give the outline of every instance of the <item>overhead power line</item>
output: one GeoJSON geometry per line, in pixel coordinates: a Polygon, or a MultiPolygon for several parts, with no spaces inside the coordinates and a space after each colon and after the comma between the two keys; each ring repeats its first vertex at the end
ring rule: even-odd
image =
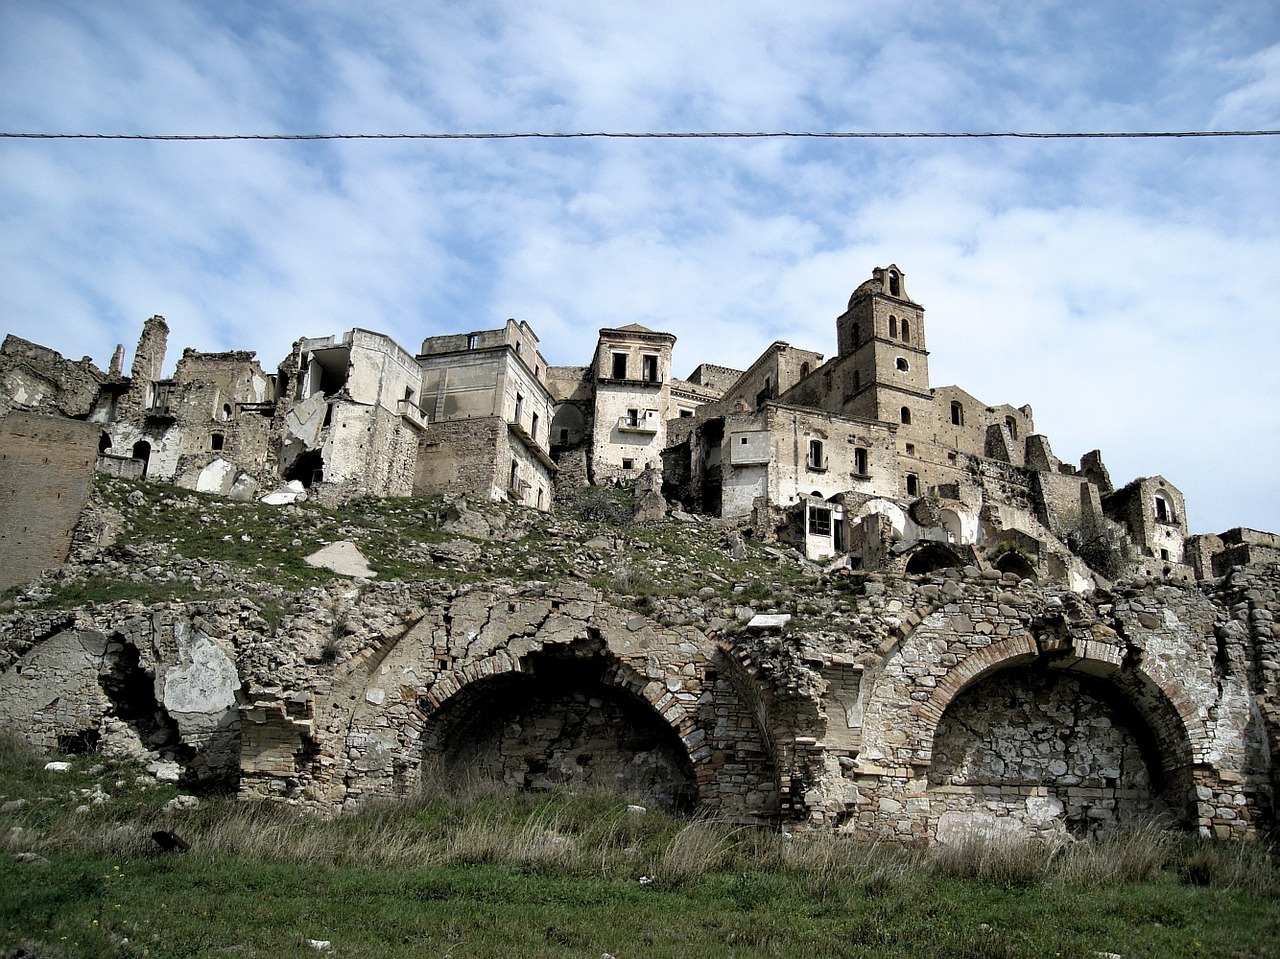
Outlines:
{"type": "Polygon", "coordinates": [[[487,132],[461,133],[435,132],[409,133],[149,134],[99,133],[42,133],[0,132],[0,139],[56,140],[173,141],[312,141],[335,140],[456,140],[569,139],[998,139],[1147,139],[1257,137],[1280,136],[1280,130],[1201,131],[1048,132],[943,132],[772,131],[750,132],[487,132]]]}

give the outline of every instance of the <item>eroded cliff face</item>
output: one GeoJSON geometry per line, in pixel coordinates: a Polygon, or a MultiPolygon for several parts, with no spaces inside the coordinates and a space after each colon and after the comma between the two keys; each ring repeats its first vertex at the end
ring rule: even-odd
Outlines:
{"type": "MultiPolygon", "coordinates": [[[[541,582],[488,577],[478,583],[341,580],[282,596],[280,620],[268,623],[261,600],[229,599],[11,612],[0,619],[0,718],[47,749],[128,752],[191,784],[291,802],[325,815],[411,792],[427,777],[492,779],[517,788],[608,788],[675,809],[702,808],[726,818],[905,841],[949,840],[972,831],[1101,835],[1152,818],[1219,837],[1249,837],[1271,826],[1280,713],[1280,566],[1241,569],[1206,587],[1131,580],[1085,598],[977,567],[914,577],[811,576],[806,587],[752,602],[751,590],[705,587],[659,598],[609,591],[573,579],[541,582]]],[[[792,562],[776,550],[768,562],[792,562]]]]}

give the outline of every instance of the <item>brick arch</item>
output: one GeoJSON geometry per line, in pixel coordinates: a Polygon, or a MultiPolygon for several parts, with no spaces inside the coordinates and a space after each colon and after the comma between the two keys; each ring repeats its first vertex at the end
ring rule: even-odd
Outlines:
{"type": "MultiPolygon", "coordinates": [[[[494,654],[443,673],[418,697],[423,718],[428,718],[455,701],[463,693],[474,694],[474,684],[503,674],[528,672],[524,659],[511,656],[503,649],[494,654]]],[[[665,683],[645,679],[633,668],[611,653],[605,653],[610,664],[601,675],[603,685],[616,686],[648,704],[654,711],[682,740],[695,731],[698,717],[679,702],[665,683]]],[[[701,691],[701,684],[692,682],[688,676],[681,679],[682,690],[697,698],[701,691]]]]}
{"type": "MultiPolygon", "coordinates": [[[[597,706],[607,710],[618,710],[642,721],[626,724],[633,730],[649,729],[658,736],[649,748],[655,755],[666,756],[665,769],[683,768],[678,791],[682,796],[679,809],[703,802],[714,793],[718,773],[711,749],[701,748],[710,731],[702,727],[696,708],[689,708],[677,695],[684,694],[690,704],[697,704],[703,684],[697,677],[681,677],[675,690],[666,682],[650,680],[606,647],[592,650],[603,661],[602,668],[587,666],[579,677],[557,691],[563,693],[581,682],[584,689],[599,688],[616,691],[617,697],[597,706]]],[[[433,758],[443,758],[455,743],[454,734],[478,720],[483,724],[485,711],[497,706],[505,690],[520,696],[536,696],[565,678],[563,673],[547,671],[548,686],[539,686],[536,665],[540,655],[572,654],[573,644],[549,644],[521,658],[502,650],[445,673],[417,696],[418,716],[405,730],[414,741],[405,745],[417,758],[416,769],[427,770],[433,758]]]]}
{"type": "Polygon", "coordinates": [[[912,710],[915,718],[930,725],[925,753],[931,761],[933,735],[948,706],[966,690],[1001,671],[1046,660],[1050,665],[1102,680],[1124,694],[1154,735],[1166,767],[1189,767],[1206,761],[1210,736],[1184,689],[1172,678],[1159,682],[1138,665],[1125,664],[1125,650],[1114,644],[1088,640],[1039,642],[1033,637],[1026,635],[994,643],[970,654],[939,680],[928,700],[912,710]]]}

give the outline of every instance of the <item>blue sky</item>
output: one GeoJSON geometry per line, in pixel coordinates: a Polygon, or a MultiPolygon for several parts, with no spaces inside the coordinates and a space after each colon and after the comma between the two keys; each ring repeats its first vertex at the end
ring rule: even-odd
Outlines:
{"type": "MultiPolygon", "coordinates": [[[[835,317],[872,267],[898,263],[925,312],[933,385],[957,384],[989,403],[1032,404],[1038,428],[1068,462],[1098,446],[1117,482],[1160,472],[1184,491],[1194,532],[1244,525],[1280,531],[1280,333],[1280,137],[1225,140],[453,141],[210,143],[0,140],[0,328],[105,366],[119,341],[131,351],[144,318],[160,312],[171,324],[170,364],[183,349],[253,349],[273,369],[295,339],[363,327],[388,333],[413,352],[426,335],[498,327],[509,315],[531,322],[551,363],[587,363],[598,328],[636,322],[675,333],[678,375],[704,361],[743,367],[775,338],[832,355],[835,317]]],[[[1280,129],[1280,4],[1257,2],[642,2],[112,2],[2,0],[0,4],[0,131],[17,132],[200,133],[783,130],[903,131],[1280,129]]]]}

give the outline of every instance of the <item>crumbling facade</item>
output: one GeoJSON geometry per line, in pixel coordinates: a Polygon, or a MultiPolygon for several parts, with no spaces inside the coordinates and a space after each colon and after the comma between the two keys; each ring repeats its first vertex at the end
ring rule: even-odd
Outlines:
{"type": "Polygon", "coordinates": [[[892,264],[858,286],[837,321],[835,357],[775,341],[745,372],[703,363],[685,381],[672,375],[675,336],[636,325],[601,329],[590,364],[549,368],[529,324],[510,320],[500,329],[426,338],[415,357],[381,334],[357,329],[338,337],[301,339],[274,375],[263,371],[250,352],[183,353],[172,379],[162,378],[169,328],[158,315],[146,321],[127,377],[119,349],[108,373],[10,336],[0,349],[0,416],[12,410],[100,424],[98,469],[241,498],[308,495],[333,505],[360,495],[465,494],[549,510],[559,493],[583,485],[631,483],[656,470],[666,499],[684,509],[750,525],[757,536],[793,543],[815,561],[839,561],[861,569],[923,571],[988,555],[1039,580],[1054,580],[1087,591],[1100,572],[1083,561],[1089,541],[1127,543],[1138,569],[1149,575],[1196,578],[1228,567],[1214,556],[1236,545],[1216,536],[1189,543],[1182,493],[1162,476],[1141,478],[1115,490],[1098,451],[1088,452],[1077,467],[1060,461],[1036,429],[1030,405],[987,404],[958,387],[930,384],[924,307],[909,297],[904,271],[892,264]]]}
{"type": "MultiPolygon", "coordinates": [[[[857,287],[836,323],[835,357],[774,342],[745,372],[703,363],[685,381],[672,376],[673,336],[636,325],[602,329],[589,365],[549,368],[528,323],[425,340],[417,356],[370,330],[301,340],[271,375],[248,353],[182,353],[172,378],[163,377],[169,327],[160,316],[146,321],[128,377],[120,350],[106,372],[10,336],[0,348],[0,530],[8,588],[60,563],[95,470],[240,499],[308,496],[331,507],[361,496],[447,495],[463,517],[468,496],[549,511],[559,490],[583,484],[636,484],[642,521],[661,520],[669,502],[690,536],[731,527],[735,560],[746,557],[743,529],[824,586],[784,609],[755,609],[721,576],[694,595],[661,599],[662,613],[581,581],[603,552],[543,516],[547,548],[568,557],[576,582],[451,587],[441,582],[336,583],[326,608],[302,607],[276,628],[247,600],[8,613],[0,618],[0,717],[46,748],[114,750],[151,760],[185,783],[294,803],[326,814],[409,793],[427,776],[478,776],[519,788],[606,787],[673,809],[699,808],[731,820],[897,841],[949,841],[970,833],[1096,837],[1152,819],[1222,838],[1255,838],[1273,826],[1280,736],[1280,536],[1246,529],[1189,537],[1183,494],[1161,475],[1115,487],[1097,450],[1073,466],[1056,458],[1027,406],[987,405],[959,387],[930,385],[924,308],[908,297],[904,272],[891,264],[857,287]]],[[[474,537],[435,549],[459,563],[494,531],[472,514],[474,537]]]]}

